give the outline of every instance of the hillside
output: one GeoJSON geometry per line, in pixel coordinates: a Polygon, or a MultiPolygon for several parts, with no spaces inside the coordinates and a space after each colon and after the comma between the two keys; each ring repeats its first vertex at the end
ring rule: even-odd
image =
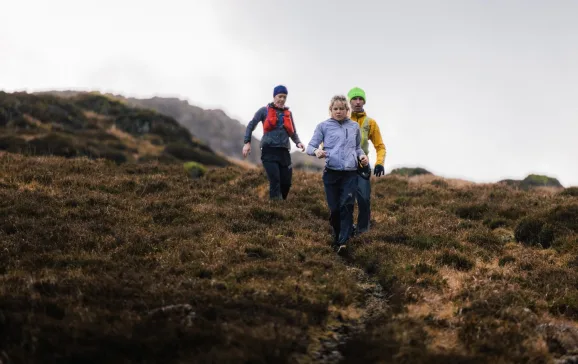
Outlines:
{"type": "MultiPolygon", "coordinates": [[[[141,107],[151,109],[174,118],[182,125],[195,134],[201,140],[205,141],[211,148],[228,156],[239,159],[243,159],[241,151],[243,146],[243,142],[246,126],[242,124],[238,121],[229,117],[221,110],[206,110],[190,104],[186,101],[175,98],[171,98],[154,97],[148,99],[124,98],[129,105],[136,107],[141,107]]],[[[261,164],[260,159],[259,140],[253,137],[252,140],[253,150],[247,160],[256,164],[261,164]]]]}
{"type": "Polygon", "coordinates": [[[429,176],[406,177],[390,176],[373,181],[373,230],[353,240],[350,255],[341,259],[329,248],[328,217],[320,175],[297,172],[289,201],[269,203],[264,173],[232,166],[213,169],[200,179],[190,180],[179,165],[125,163],[121,165],[83,158],[35,157],[6,153],[0,156],[0,345],[1,362],[54,363],[207,363],[211,362],[262,363],[316,362],[469,363],[571,363],[578,355],[578,190],[570,187],[559,192],[546,189],[523,191],[501,184],[475,184],[429,176]]]}
{"type": "MultiPolygon", "coordinates": [[[[252,137],[252,152],[245,160],[241,153],[246,126],[228,116],[221,110],[206,110],[190,104],[186,101],[175,98],[155,97],[146,99],[132,98],[117,95],[107,94],[106,96],[123,102],[132,107],[154,110],[159,113],[172,117],[185,127],[201,141],[218,153],[234,160],[251,163],[257,167],[261,166],[259,143],[258,138],[252,137]]],[[[325,162],[293,151],[292,156],[295,168],[311,171],[322,171],[325,162]]],[[[76,97],[86,93],[74,91],[52,91],[47,93],[64,97],[76,97]]]]}
{"type": "Polygon", "coordinates": [[[120,163],[134,161],[160,160],[165,163],[170,162],[195,161],[205,164],[223,166],[228,164],[226,159],[216,154],[211,148],[200,141],[174,119],[151,110],[131,107],[115,99],[95,94],[83,93],[70,97],[64,98],[49,94],[6,93],[0,91],[0,150],[36,155],[54,155],[68,157],[86,156],[92,158],[104,158],[120,163]]]}

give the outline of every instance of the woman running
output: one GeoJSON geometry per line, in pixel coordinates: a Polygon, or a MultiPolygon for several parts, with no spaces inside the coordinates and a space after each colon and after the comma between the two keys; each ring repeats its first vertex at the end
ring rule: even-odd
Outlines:
{"type": "Polygon", "coordinates": [[[308,155],[326,159],[325,168],[322,176],[328,205],[330,212],[330,221],[333,231],[333,247],[340,255],[346,251],[346,244],[352,234],[353,228],[353,213],[357,188],[357,171],[359,163],[363,166],[368,165],[368,158],[360,147],[361,135],[358,123],[349,119],[350,106],[345,96],[337,95],[331,99],[329,109],[331,117],[317,125],[313,136],[306,149],[308,155]],[[318,148],[322,142],[324,148],[318,148]]]}
{"type": "Polygon", "coordinates": [[[242,152],[245,159],[251,151],[251,139],[252,133],[259,122],[263,122],[263,128],[264,134],[261,140],[261,159],[267,175],[270,184],[269,195],[271,200],[286,200],[292,183],[292,168],[290,152],[290,139],[295,143],[298,148],[304,151],[304,147],[299,138],[296,131],[292,113],[285,105],[288,92],[286,86],[280,85],[274,88],[273,93],[274,101],[259,109],[247,126],[244,141],[244,146],[242,152]]]}

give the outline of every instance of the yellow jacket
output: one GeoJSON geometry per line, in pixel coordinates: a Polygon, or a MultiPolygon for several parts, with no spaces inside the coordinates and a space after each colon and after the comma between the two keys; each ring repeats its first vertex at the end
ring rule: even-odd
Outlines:
{"type": "MultiPolygon", "coordinates": [[[[373,118],[369,118],[369,131],[367,137],[373,144],[376,150],[376,164],[384,165],[384,162],[386,154],[386,148],[381,135],[379,127],[377,123],[373,118]]],[[[368,115],[364,112],[356,113],[358,112],[352,112],[351,116],[351,120],[356,121],[359,125],[362,135],[364,132],[363,125],[368,115]]],[[[362,144],[362,148],[367,156],[369,152],[367,145],[363,146],[362,144]]]]}

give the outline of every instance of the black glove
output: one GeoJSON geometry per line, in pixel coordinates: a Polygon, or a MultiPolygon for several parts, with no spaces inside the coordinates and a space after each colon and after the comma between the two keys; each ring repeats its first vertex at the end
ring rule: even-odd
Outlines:
{"type": "Polygon", "coordinates": [[[385,174],[384,167],[382,165],[378,164],[377,164],[374,169],[374,175],[378,177],[379,177],[385,174]]]}

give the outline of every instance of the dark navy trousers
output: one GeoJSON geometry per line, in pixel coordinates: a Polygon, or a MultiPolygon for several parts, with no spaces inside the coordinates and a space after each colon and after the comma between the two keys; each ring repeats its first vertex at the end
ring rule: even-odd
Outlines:
{"type": "Polygon", "coordinates": [[[261,159],[268,178],[270,187],[269,190],[270,200],[286,200],[292,184],[292,167],[290,154],[288,149],[284,148],[263,148],[262,151],[261,159]]]}
{"type": "Polygon", "coordinates": [[[330,223],[333,229],[334,239],[334,244],[339,245],[345,244],[349,239],[353,230],[353,215],[358,184],[358,177],[356,171],[341,171],[331,170],[326,168],[323,174],[323,180],[327,202],[330,212],[330,223]]]}
{"type": "Polygon", "coordinates": [[[370,219],[371,213],[370,204],[371,188],[370,179],[365,179],[359,175],[358,177],[357,197],[358,209],[357,232],[360,233],[367,232],[370,227],[370,219]]]}

